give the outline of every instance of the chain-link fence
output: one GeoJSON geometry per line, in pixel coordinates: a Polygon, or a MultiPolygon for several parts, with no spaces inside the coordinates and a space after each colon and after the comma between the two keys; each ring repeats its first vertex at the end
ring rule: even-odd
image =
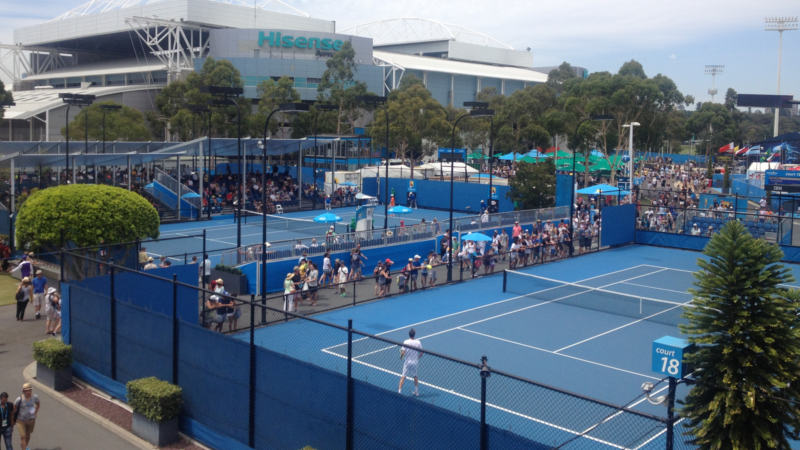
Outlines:
{"type": "MultiPolygon", "coordinates": [[[[183,387],[184,415],[226,439],[257,448],[298,448],[308,445],[317,448],[591,448],[606,447],[625,448],[660,447],[669,428],[666,419],[562,390],[491,368],[491,356],[475,355],[473,362],[424,349],[409,341],[402,342],[344,326],[326,322],[263,304],[253,297],[242,299],[197,288],[191,281],[196,272],[174,273],[171,279],[151,272],[138,272],[79,255],[70,255],[88,269],[65,280],[64,340],[72,344],[76,363],[106,376],[108,388],[124,391],[125,381],[144,376],[158,376],[183,387]],[[309,329],[269,328],[276,333],[256,335],[257,323],[263,317],[282,317],[309,329]],[[237,322],[250,332],[231,336],[217,331],[237,328],[237,322]],[[224,395],[209,395],[210,391],[224,386],[224,395]],[[204,312],[215,315],[199,325],[204,312]],[[197,304],[205,298],[206,311],[197,304]]],[[[225,441],[206,436],[212,446],[223,446],[225,441]]]]}

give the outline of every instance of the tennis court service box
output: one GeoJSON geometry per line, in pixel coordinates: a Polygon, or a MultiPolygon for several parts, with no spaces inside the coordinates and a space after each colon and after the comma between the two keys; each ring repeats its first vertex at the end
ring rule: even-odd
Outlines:
{"type": "Polygon", "coordinates": [[[657,373],[667,376],[678,378],[682,378],[692,371],[684,362],[684,357],[694,350],[694,346],[685,339],[668,336],[664,336],[652,342],[652,370],[657,373]]]}

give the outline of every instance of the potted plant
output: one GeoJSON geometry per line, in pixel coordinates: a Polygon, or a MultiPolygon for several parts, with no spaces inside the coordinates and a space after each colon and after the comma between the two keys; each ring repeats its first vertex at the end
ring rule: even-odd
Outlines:
{"type": "Polygon", "coordinates": [[[47,386],[58,391],[68,389],[72,385],[71,381],[72,375],[71,367],[72,361],[72,349],[71,345],[64,344],[60,339],[48,339],[39,341],[33,343],[33,355],[36,362],[37,372],[37,379],[47,386]]]}
{"type": "Polygon", "coordinates": [[[164,446],[176,441],[178,437],[178,418],[182,405],[182,391],[180,387],[153,377],[148,377],[129,381],[126,385],[128,403],[133,408],[132,430],[136,435],[156,446],[164,446]]]}
{"type": "Polygon", "coordinates": [[[222,279],[226,289],[232,296],[237,296],[241,294],[248,294],[249,290],[247,277],[239,268],[235,267],[219,264],[212,269],[211,279],[222,279]]]}

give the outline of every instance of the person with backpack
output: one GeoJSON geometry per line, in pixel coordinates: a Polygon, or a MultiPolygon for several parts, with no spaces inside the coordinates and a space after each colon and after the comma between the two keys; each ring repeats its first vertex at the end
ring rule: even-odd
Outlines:
{"type": "Polygon", "coordinates": [[[0,436],[2,436],[5,447],[6,450],[13,450],[12,440],[13,442],[13,429],[15,421],[14,416],[14,407],[8,400],[8,395],[5,391],[0,394],[0,436]]]}
{"type": "Polygon", "coordinates": [[[29,277],[24,277],[18,286],[15,297],[17,303],[16,316],[17,321],[21,321],[24,320],[24,314],[29,301],[33,295],[33,290],[29,277]]]}
{"type": "Polygon", "coordinates": [[[49,287],[46,296],[46,334],[54,336],[61,331],[61,300],[59,295],[54,287],[49,287]]]}
{"type": "Polygon", "coordinates": [[[30,383],[24,383],[22,387],[22,394],[15,400],[14,405],[15,422],[20,434],[20,442],[22,448],[28,449],[30,445],[30,439],[33,432],[37,415],[40,408],[40,402],[38,396],[32,393],[32,387],[30,383]]]}

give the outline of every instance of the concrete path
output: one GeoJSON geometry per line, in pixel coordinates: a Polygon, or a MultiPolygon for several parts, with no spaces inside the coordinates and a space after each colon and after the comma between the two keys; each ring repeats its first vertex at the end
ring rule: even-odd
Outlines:
{"type": "MultiPolygon", "coordinates": [[[[41,407],[31,442],[30,449],[51,450],[67,450],[102,449],[109,450],[142,448],[133,445],[81,414],[67,407],[39,389],[34,389],[34,393],[40,397],[41,407]]],[[[33,308],[29,305],[24,322],[15,321],[15,305],[0,306],[0,391],[9,392],[9,400],[13,401],[19,394],[24,380],[22,370],[32,362],[32,343],[37,340],[46,338],[44,319],[33,321],[33,308]]],[[[19,436],[15,428],[14,437],[14,449],[19,449],[19,436]]]]}

